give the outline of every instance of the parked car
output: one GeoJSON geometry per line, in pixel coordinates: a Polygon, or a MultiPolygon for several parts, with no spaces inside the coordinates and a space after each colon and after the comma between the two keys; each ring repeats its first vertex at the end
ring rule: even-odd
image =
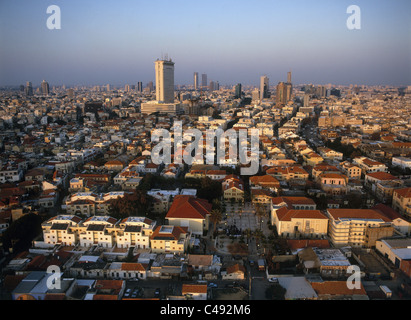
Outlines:
{"type": "Polygon", "coordinates": [[[217,284],[213,283],[209,283],[208,287],[211,288],[216,288],[219,286],[217,284]]]}
{"type": "Polygon", "coordinates": [[[278,283],[278,278],[274,277],[270,278],[267,280],[272,283],[278,283]]]}
{"type": "Polygon", "coordinates": [[[154,293],[154,297],[157,298],[161,297],[160,296],[161,290],[160,288],[157,288],[154,293]]]}
{"type": "Polygon", "coordinates": [[[129,297],[131,292],[131,289],[127,289],[124,294],[124,297],[129,297]]]}

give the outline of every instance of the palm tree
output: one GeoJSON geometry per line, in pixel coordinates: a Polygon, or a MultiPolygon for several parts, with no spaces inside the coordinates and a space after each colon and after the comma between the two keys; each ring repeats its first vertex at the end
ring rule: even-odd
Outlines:
{"type": "Polygon", "coordinates": [[[256,206],[256,215],[258,216],[260,223],[260,231],[262,228],[262,218],[267,215],[266,214],[264,208],[260,205],[262,204],[257,203],[256,206]]]}
{"type": "Polygon", "coordinates": [[[210,213],[210,220],[213,224],[213,234],[214,234],[218,223],[220,223],[222,219],[222,214],[221,210],[217,209],[213,209],[210,213]]]}

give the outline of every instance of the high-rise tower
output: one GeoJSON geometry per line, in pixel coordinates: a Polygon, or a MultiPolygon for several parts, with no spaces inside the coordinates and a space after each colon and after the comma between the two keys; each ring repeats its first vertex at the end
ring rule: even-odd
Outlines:
{"type": "Polygon", "coordinates": [[[260,79],[260,100],[262,100],[269,97],[269,80],[267,76],[262,76],[260,79]]]}
{"type": "Polygon", "coordinates": [[[174,103],[174,62],[170,59],[164,60],[158,60],[155,62],[156,82],[156,100],[165,103],[174,103]]]}
{"type": "Polygon", "coordinates": [[[194,90],[198,90],[199,79],[198,78],[198,72],[194,72],[194,90]]]}
{"type": "Polygon", "coordinates": [[[47,83],[44,79],[41,84],[41,93],[44,95],[49,95],[49,86],[48,81],[47,83]]]}

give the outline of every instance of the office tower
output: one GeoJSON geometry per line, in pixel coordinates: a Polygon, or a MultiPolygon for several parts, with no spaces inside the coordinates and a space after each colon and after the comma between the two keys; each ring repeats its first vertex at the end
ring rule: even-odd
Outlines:
{"type": "Polygon", "coordinates": [[[287,83],[285,84],[286,86],[286,101],[288,101],[292,99],[292,88],[291,75],[292,77],[291,71],[287,73],[287,83]]]}
{"type": "Polygon", "coordinates": [[[27,96],[31,96],[33,95],[33,91],[32,84],[31,82],[27,82],[26,85],[25,89],[25,93],[27,96]]]}
{"type": "Polygon", "coordinates": [[[137,92],[143,92],[143,86],[142,82],[138,82],[137,85],[137,92]]]}
{"type": "Polygon", "coordinates": [[[194,72],[194,90],[198,90],[198,82],[199,84],[198,80],[199,82],[198,76],[198,72],[194,72]]]}
{"type": "Polygon", "coordinates": [[[236,85],[235,88],[235,93],[234,95],[235,99],[241,99],[242,95],[242,86],[240,83],[236,85]]]}
{"type": "Polygon", "coordinates": [[[309,94],[305,93],[304,97],[303,104],[304,107],[308,107],[309,106],[310,96],[309,94]]]}
{"type": "Polygon", "coordinates": [[[49,86],[48,81],[47,83],[44,79],[41,84],[41,93],[44,95],[49,95],[49,86]]]}
{"type": "Polygon", "coordinates": [[[207,74],[202,74],[202,87],[205,88],[207,87],[207,74]]]}
{"type": "Polygon", "coordinates": [[[150,93],[151,92],[154,90],[154,85],[152,81],[150,81],[147,85],[147,87],[150,93]]]}
{"type": "Polygon", "coordinates": [[[125,91],[128,92],[130,91],[130,85],[126,84],[125,87],[125,91]]]}
{"type": "Polygon", "coordinates": [[[266,98],[269,98],[269,80],[267,76],[262,76],[260,79],[260,100],[262,100],[266,98]]]}
{"type": "Polygon", "coordinates": [[[155,62],[156,82],[156,100],[165,103],[174,103],[174,62],[170,59],[168,60],[158,60],[155,62]]]}
{"type": "Polygon", "coordinates": [[[287,101],[286,100],[286,86],[284,82],[279,82],[277,86],[276,95],[276,104],[277,106],[281,105],[285,105],[287,101]]]}
{"type": "Polygon", "coordinates": [[[260,100],[260,93],[259,89],[254,89],[256,90],[252,91],[252,101],[256,101],[260,100]]]}
{"type": "Polygon", "coordinates": [[[286,83],[285,86],[285,100],[286,102],[291,100],[292,98],[292,84],[290,83],[286,83]]]}
{"type": "Polygon", "coordinates": [[[106,91],[109,92],[110,90],[110,84],[107,84],[106,87],[106,91]]]}
{"type": "Polygon", "coordinates": [[[208,87],[210,92],[214,91],[215,89],[215,82],[214,81],[210,81],[209,86],[210,87],[208,87]]]}
{"type": "MultiPolygon", "coordinates": [[[[140,110],[142,114],[151,114],[156,112],[170,114],[174,115],[181,114],[182,109],[180,103],[175,103],[174,96],[174,62],[170,59],[166,58],[165,60],[158,60],[155,62],[156,82],[156,101],[149,101],[141,104],[140,110]]],[[[152,87],[152,81],[151,84],[152,87]]]]}

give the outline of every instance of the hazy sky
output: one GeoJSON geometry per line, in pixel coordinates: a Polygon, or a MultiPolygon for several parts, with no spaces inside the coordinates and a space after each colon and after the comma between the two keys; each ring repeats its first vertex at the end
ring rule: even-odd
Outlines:
{"type": "Polygon", "coordinates": [[[175,63],[175,84],[192,84],[193,72],[206,73],[209,79],[225,84],[259,85],[260,75],[268,75],[271,85],[286,80],[288,70],[292,70],[294,83],[328,84],[411,85],[411,0],[251,0],[119,0],[115,1],[89,0],[0,0],[0,85],[18,85],[30,81],[37,87],[44,78],[51,86],[65,84],[116,85],[144,83],[155,80],[154,61],[167,53],[175,63]],[[349,30],[345,24],[349,16],[346,9],[353,4],[361,8],[361,30],[349,30]],[[49,5],[58,5],[61,10],[61,30],[48,30],[46,23],[50,15],[46,11],[49,5]]]}

